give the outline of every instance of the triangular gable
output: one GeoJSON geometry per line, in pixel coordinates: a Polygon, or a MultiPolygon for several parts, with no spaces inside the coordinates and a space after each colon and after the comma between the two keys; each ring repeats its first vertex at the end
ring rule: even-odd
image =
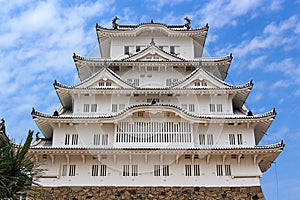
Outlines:
{"type": "Polygon", "coordinates": [[[135,88],[131,84],[126,82],[123,80],[115,73],[110,69],[106,67],[96,73],[92,76],[80,83],[74,86],[74,88],[135,88]]]}
{"type": "Polygon", "coordinates": [[[228,88],[233,86],[229,84],[228,84],[209,73],[201,68],[197,68],[190,74],[185,77],[185,78],[178,82],[173,84],[172,88],[228,88]]]}
{"type": "Polygon", "coordinates": [[[122,59],[123,61],[136,60],[166,60],[179,61],[183,61],[184,59],[177,57],[174,53],[174,55],[164,51],[156,46],[155,45],[151,45],[149,46],[143,50],[126,58],[122,59]]]}

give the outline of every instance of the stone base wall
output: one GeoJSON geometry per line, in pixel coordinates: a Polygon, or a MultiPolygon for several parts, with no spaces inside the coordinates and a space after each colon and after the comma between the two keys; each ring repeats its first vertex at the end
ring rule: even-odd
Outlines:
{"type": "Polygon", "coordinates": [[[158,199],[167,200],[184,200],[188,199],[193,200],[239,200],[243,199],[248,200],[257,199],[265,199],[260,186],[250,187],[95,187],[91,186],[91,187],[86,186],[84,187],[79,186],[77,187],[32,187],[28,196],[30,200],[43,200],[47,199],[56,200],[83,200],[88,199],[93,200],[100,199],[111,200],[116,199],[147,200],[145,199],[154,200],[160,200],[158,199]]]}

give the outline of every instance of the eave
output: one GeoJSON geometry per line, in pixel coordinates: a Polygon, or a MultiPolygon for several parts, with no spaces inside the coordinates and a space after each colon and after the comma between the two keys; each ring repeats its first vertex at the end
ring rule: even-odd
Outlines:
{"type": "Polygon", "coordinates": [[[253,163],[258,164],[262,172],[264,172],[268,170],[273,162],[277,157],[283,150],[285,145],[281,141],[280,143],[269,145],[264,146],[244,147],[243,146],[237,147],[214,147],[214,146],[210,148],[206,147],[176,148],[172,147],[156,148],[132,148],[104,147],[100,148],[82,147],[56,147],[45,145],[47,146],[32,146],[29,150],[29,154],[41,155],[45,154],[58,155],[84,155],[88,156],[105,154],[106,155],[114,155],[112,156],[121,155],[121,156],[128,155],[171,155],[173,154],[179,157],[186,154],[196,155],[197,154],[200,159],[206,159],[208,162],[211,156],[222,156],[224,159],[224,156],[238,155],[239,158],[242,155],[249,155],[253,156],[253,163]]]}
{"type": "Polygon", "coordinates": [[[88,58],[79,56],[74,53],[73,58],[74,62],[77,69],[78,75],[81,81],[86,79],[95,73],[106,65],[109,67],[120,66],[137,66],[144,65],[148,63],[150,64],[154,63],[158,66],[176,66],[181,67],[192,66],[195,68],[200,66],[204,69],[220,79],[225,81],[230,64],[232,60],[232,55],[227,56],[218,58],[201,58],[197,59],[180,61],[176,60],[149,60],[145,61],[137,60],[112,60],[100,58],[88,58]]]}
{"type": "Polygon", "coordinates": [[[131,95],[138,94],[142,95],[145,94],[149,95],[153,94],[164,95],[171,95],[169,94],[176,95],[178,94],[183,95],[218,95],[216,94],[230,95],[234,96],[233,101],[236,102],[235,104],[241,107],[243,102],[245,101],[248,95],[252,88],[252,83],[250,82],[245,84],[241,86],[234,86],[230,88],[179,88],[181,89],[168,87],[164,88],[138,88],[140,87],[132,88],[112,88],[108,87],[104,88],[103,87],[89,88],[76,88],[73,86],[66,86],[55,81],[55,83],[53,84],[57,94],[63,107],[67,109],[72,107],[72,95],[80,95],[87,94],[94,95],[98,94],[103,95],[127,95],[127,94],[131,95]]]}
{"type": "MultiPolygon", "coordinates": [[[[124,120],[129,117],[134,113],[140,111],[152,113],[163,112],[171,112],[185,120],[194,123],[200,123],[205,124],[216,123],[220,124],[229,123],[236,123],[255,124],[256,126],[261,123],[267,124],[263,126],[257,128],[259,129],[263,129],[268,127],[275,117],[274,111],[269,112],[262,114],[252,116],[242,115],[227,114],[213,115],[198,115],[188,112],[180,107],[179,106],[158,104],[153,105],[149,104],[140,104],[131,106],[121,112],[113,114],[108,114],[98,115],[96,114],[87,116],[85,115],[75,115],[71,112],[67,112],[63,113],[58,116],[51,115],[42,113],[37,111],[33,109],[32,113],[31,113],[34,120],[47,138],[52,136],[53,124],[72,123],[80,123],[84,124],[91,123],[113,123],[124,120]]],[[[259,130],[262,131],[267,131],[265,130],[259,130]]]]}

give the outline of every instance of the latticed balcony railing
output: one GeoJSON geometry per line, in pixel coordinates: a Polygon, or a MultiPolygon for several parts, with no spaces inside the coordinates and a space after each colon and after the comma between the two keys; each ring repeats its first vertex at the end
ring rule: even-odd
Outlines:
{"type": "Polygon", "coordinates": [[[192,143],[192,137],[191,124],[187,122],[128,122],[119,122],[116,126],[116,143],[175,143],[192,143]]]}

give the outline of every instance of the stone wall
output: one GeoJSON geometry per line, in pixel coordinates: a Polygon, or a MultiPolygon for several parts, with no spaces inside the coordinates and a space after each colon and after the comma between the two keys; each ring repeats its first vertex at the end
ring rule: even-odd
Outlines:
{"type": "Polygon", "coordinates": [[[83,200],[87,199],[94,200],[103,199],[107,200],[120,199],[143,200],[147,199],[152,200],[157,200],[161,199],[166,200],[175,200],[173,199],[184,200],[188,199],[195,200],[237,200],[244,199],[248,200],[259,199],[265,199],[260,186],[254,187],[91,187],[83,187],[79,186],[77,187],[32,187],[30,192],[28,196],[30,200],[46,200],[44,199],[53,200],[83,200]]]}

